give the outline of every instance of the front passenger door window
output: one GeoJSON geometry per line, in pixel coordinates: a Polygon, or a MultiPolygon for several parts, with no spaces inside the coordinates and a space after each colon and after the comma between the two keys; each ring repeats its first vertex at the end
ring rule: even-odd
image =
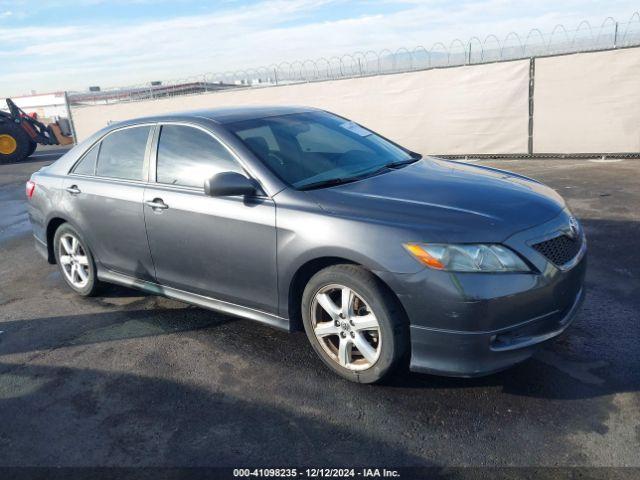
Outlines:
{"type": "Polygon", "coordinates": [[[218,173],[230,171],[244,173],[242,169],[227,149],[210,135],[203,131],[193,127],[181,125],[164,125],[161,130],[158,146],[157,161],[157,183],[202,188],[206,180],[218,173]]]}

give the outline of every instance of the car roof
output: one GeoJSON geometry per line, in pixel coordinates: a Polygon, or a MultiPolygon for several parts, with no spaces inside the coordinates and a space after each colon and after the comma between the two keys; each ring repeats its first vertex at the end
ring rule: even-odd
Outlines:
{"type": "Polygon", "coordinates": [[[176,112],[160,115],[149,116],[131,119],[119,123],[118,125],[126,124],[130,125],[138,123],[154,121],[185,120],[198,118],[201,119],[207,119],[219,124],[227,124],[246,120],[250,120],[272,116],[318,111],[316,108],[299,106],[245,106],[241,107],[229,107],[176,112]]]}

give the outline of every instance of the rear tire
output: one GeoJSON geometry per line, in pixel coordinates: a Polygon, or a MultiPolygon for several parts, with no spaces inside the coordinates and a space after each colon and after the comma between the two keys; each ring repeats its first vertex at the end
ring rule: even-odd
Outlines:
{"type": "Polygon", "coordinates": [[[370,272],[360,266],[344,264],[327,267],[316,274],[309,280],[302,297],[302,318],[307,336],[315,351],[329,368],[344,378],[357,383],[375,383],[381,381],[395,370],[404,360],[409,347],[408,321],[397,300],[383,283],[370,272]]]}
{"type": "Polygon", "coordinates": [[[69,223],[63,223],[55,232],[53,245],[56,261],[60,270],[62,277],[69,287],[82,296],[92,296],[96,294],[100,286],[96,273],[97,272],[93,256],[86,244],[78,232],[69,223]]]}
{"type": "Polygon", "coordinates": [[[0,163],[9,163],[18,162],[25,159],[31,154],[30,150],[32,141],[26,132],[19,126],[12,122],[0,123],[0,163]]]}

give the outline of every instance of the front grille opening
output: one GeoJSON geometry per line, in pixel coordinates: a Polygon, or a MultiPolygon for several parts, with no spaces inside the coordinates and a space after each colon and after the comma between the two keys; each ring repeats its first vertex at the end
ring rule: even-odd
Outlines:
{"type": "Polygon", "coordinates": [[[580,236],[573,238],[566,235],[561,235],[554,238],[532,245],[533,248],[540,253],[557,266],[562,266],[574,259],[580,251],[582,240],[580,236]]]}

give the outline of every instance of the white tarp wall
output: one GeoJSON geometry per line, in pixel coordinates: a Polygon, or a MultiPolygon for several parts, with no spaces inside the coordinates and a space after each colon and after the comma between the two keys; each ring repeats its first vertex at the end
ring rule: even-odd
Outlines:
{"type": "Polygon", "coordinates": [[[340,114],[366,126],[419,153],[452,154],[482,153],[521,154],[527,152],[528,132],[528,90],[529,60],[429,70],[417,72],[341,80],[220,92],[137,102],[74,108],[72,112],[78,139],[82,140],[111,121],[117,121],[140,116],[194,109],[246,105],[302,105],[318,107],[340,114]]]}
{"type": "MultiPolygon", "coordinates": [[[[238,105],[294,104],[320,107],[350,118],[418,152],[425,154],[528,154],[529,60],[436,69],[418,72],[283,86],[237,90],[130,103],[74,108],[73,115],[79,140],[83,139],[109,122],[146,115],[201,108],[238,105]]],[[[533,130],[533,153],[577,154],[582,153],[640,153],[640,48],[623,49],[535,59],[533,130]]]]}
{"type": "Polygon", "coordinates": [[[625,49],[536,59],[535,76],[533,149],[535,153],[640,153],[640,48],[625,49]]]}

